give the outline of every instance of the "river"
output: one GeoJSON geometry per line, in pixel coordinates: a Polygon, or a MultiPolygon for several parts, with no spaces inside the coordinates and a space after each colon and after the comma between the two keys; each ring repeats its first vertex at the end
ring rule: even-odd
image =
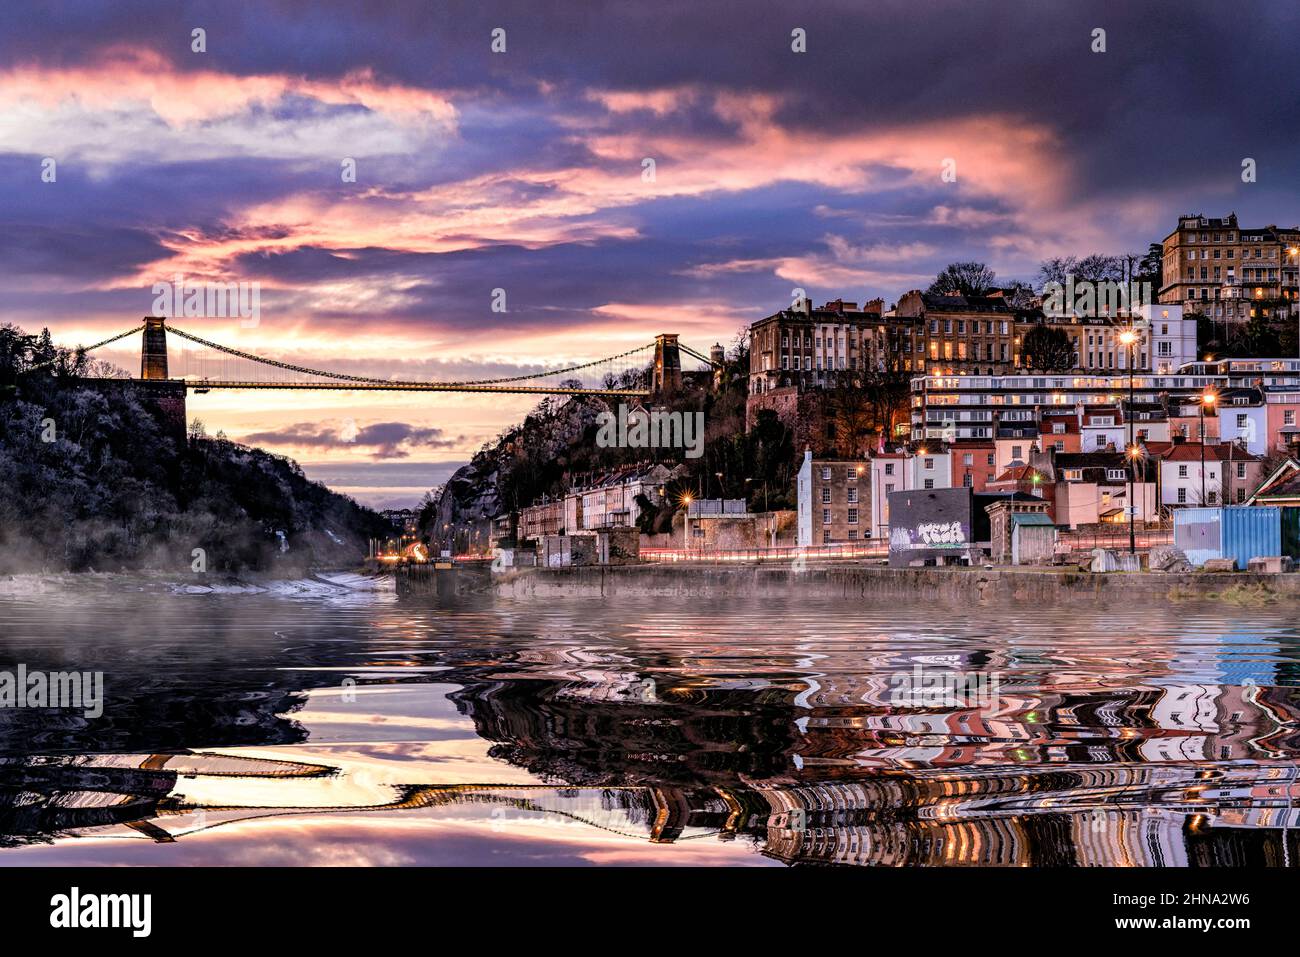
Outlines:
{"type": "Polygon", "coordinates": [[[0,592],[0,672],[103,672],[103,709],[0,707],[0,864],[648,865],[1288,865],[1297,861],[1300,635],[1291,603],[1252,607],[1189,603],[1135,607],[970,607],[804,598],[686,601],[655,599],[415,599],[347,580],[285,593],[217,592],[101,577],[0,592]]]}

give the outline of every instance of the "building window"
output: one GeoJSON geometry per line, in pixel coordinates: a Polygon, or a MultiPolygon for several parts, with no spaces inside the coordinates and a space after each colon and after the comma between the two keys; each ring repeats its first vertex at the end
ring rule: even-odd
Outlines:
{"type": "Polygon", "coordinates": [[[987,464],[990,468],[995,465],[995,456],[992,452],[987,455],[987,464]]]}
{"type": "Polygon", "coordinates": [[[848,533],[848,537],[850,541],[856,541],[858,537],[858,533],[856,529],[851,529],[848,533]]]}
{"type": "Polygon", "coordinates": [[[965,453],[963,456],[963,465],[968,466],[973,465],[973,454],[969,453],[965,453]]]}
{"type": "Polygon", "coordinates": [[[853,525],[858,524],[858,509],[854,508],[850,508],[848,511],[848,524],[853,525]]]}
{"type": "Polygon", "coordinates": [[[1237,479],[1246,479],[1246,463],[1242,462],[1237,462],[1236,467],[1237,479]]]}
{"type": "Polygon", "coordinates": [[[822,509],[822,524],[827,525],[831,523],[831,509],[822,509]]]}
{"type": "Polygon", "coordinates": [[[824,503],[831,503],[831,490],[829,487],[823,486],[821,490],[821,501],[824,503]]]}
{"type": "Polygon", "coordinates": [[[1188,478],[1188,465],[1178,465],[1178,478],[1188,478]]]}
{"type": "Polygon", "coordinates": [[[831,534],[829,530],[823,530],[822,544],[831,544],[831,534]]]}
{"type": "Polygon", "coordinates": [[[923,487],[926,489],[934,489],[934,480],[928,478],[924,480],[923,487]]]}
{"type": "Polygon", "coordinates": [[[923,468],[928,471],[934,469],[934,458],[926,457],[923,461],[923,468]]]}
{"type": "Polygon", "coordinates": [[[1177,489],[1177,502],[1184,505],[1187,501],[1187,490],[1184,486],[1177,489]]]}
{"type": "Polygon", "coordinates": [[[850,503],[857,503],[858,499],[858,492],[857,488],[851,487],[847,489],[847,501],[850,503]]]}
{"type": "Polygon", "coordinates": [[[1245,501],[1246,491],[1244,487],[1238,487],[1236,491],[1236,499],[1239,504],[1245,501]]]}
{"type": "Polygon", "coordinates": [[[890,462],[886,462],[884,469],[884,474],[888,476],[894,474],[894,463],[890,462]]]}
{"type": "Polygon", "coordinates": [[[973,477],[971,473],[968,472],[963,475],[963,487],[969,488],[973,487],[973,477]]]}
{"type": "Polygon", "coordinates": [[[1208,504],[1212,505],[1217,503],[1217,494],[1215,490],[1209,490],[1207,494],[1208,496],[1208,504]]]}
{"type": "Polygon", "coordinates": [[[831,481],[831,469],[828,465],[822,468],[822,481],[831,481]]]}
{"type": "Polygon", "coordinates": [[[886,495],[892,493],[895,489],[894,483],[886,483],[885,487],[885,491],[886,495]]]}

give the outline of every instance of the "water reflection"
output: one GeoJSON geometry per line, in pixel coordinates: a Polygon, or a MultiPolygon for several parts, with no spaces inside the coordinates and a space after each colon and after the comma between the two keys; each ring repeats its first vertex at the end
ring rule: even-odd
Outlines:
{"type": "Polygon", "coordinates": [[[327,839],[348,841],[364,862],[411,863],[454,862],[823,863],[885,865],[1287,865],[1297,859],[1300,641],[1284,612],[1192,607],[1111,611],[981,609],[980,620],[931,606],[843,607],[793,600],[666,607],[660,602],[434,605],[410,602],[150,594],[127,601],[4,603],[0,666],[104,668],[109,705],[99,721],[27,710],[0,714],[0,863],[170,861],[164,846],[192,848],[199,861],[246,861],[259,839],[297,846],[308,861],[327,839]],[[921,673],[992,676],[991,697],[898,693],[921,673]]]}

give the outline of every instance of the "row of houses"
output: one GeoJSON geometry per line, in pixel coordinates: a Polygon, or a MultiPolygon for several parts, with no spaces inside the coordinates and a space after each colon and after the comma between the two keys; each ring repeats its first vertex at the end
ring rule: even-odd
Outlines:
{"type": "Polygon", "coordinates": [[[1266,406],[1258,389],[1236,389],[1217,394],[1211,415],[1203,404],[1194,410],[1181,403],[1122,402],[1044,411],[1038,418],[1001,424],[988,437],[949,439],[933,438],[878,452],[860,460],[820,459],[807,450],[798,478],[799,543],[807,546],[887,538],[890,532],[890,495],[901,491],[966,488],[974,493],[1019,494],[1043,500],[1055,526],[1070,528],[1128,522],[1130,511],[1136,523],[1155,523],[1181,507],[1245,504],[1264,482],[1264,460],[1295,443],[1290,431],[1269,432],[1266,406]]]}
{"type": "Polygon", "coordinates": [[[582,534],[613,527],[635,527],[646,504],[658,507],[664,503],[666,485],[681,473],[681,466],[670,467],[660,463],[639,463],[581,476],[562,497],[545,498],[518,511],[517,539],[536,541],[547,535],[582,534]]]}

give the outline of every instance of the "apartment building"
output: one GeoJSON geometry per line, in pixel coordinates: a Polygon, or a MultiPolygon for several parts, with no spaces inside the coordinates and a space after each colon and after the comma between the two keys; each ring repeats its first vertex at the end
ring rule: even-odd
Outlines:
{"type": "Polygon", "coordinates": [[[1163,241],[1163,285],[1158,296],[1162,303],[1182,304],[1187,310],[1200,312],[1219,322],[1244,322],[1253,317],[1269,319],[1293,313],[1297,302],[1297,269],[1300,264],[1300,227],[1281,228],[1272,224],[1262,227],[1240,227],[1235,212],[1223,218],[1207,217],[1196,214],[1181,216],[1175,229],[1163,241]]]}
{"type": "Polygon", "coordinates": [[[879,311],[871,312],[859,309],[857,303],[838,299],[814,309],[811,300],[803,298],[790,309],[782,310],[751,325],[750,330],[751,343],[749,389],[751,395],[761,395],[781,389],[803,389],[824,387],[834,382],[835,373],[863,371],[875,365],[875,328],[880,319],[879,311]]]}
{"type": "Polygon", "coordinates": [[[1206,444],[1203,449],[1200,443],[1178,441],[1170,443],[1153,443],[1147,447],[1148,454],[1159,463],[1160,502],[1166,508],[1244,503],[1257,489],[1261,481],[1263,464],[1261,459],[1235,443],[1230,442],[1206,444]]]}
{"type": "Polygon", "coordinates": [[[1269,452],[1268,410],[1262,390],[1255,388],[1236,388],[1222,391],[1217,397],[1214,408],[1218,419],[1217,433],[1221,441],[1237,443],[1254,455],[1263,456],[1269,452]]]}
{"type": "Polygon", "coordinates": [[[612,469],[606,472],[582,477],[564,497],[563,530],[569,535],[610,527],[635,525],[640,516],[641,508],[638,497],[654,504],[662,503],[664,485],[681,470],[680,466],[672,469],[662,464],[643,464],[612,469]]]}
{"type": "Polygon", "coordinates": [[[900,452],[884,452],[871,457],[868,464],[871,490],[870,500],[872,537],[889,537],[889,495],[894,492],[910,489],[910,471],[907,465],[907,454],[900,452]]]}
{"type": "Polygon", "coordinates": [[[860,460],[838,460],[814,459],[811,451],[807,450],[797,478],[797,541],[800,546],[847,543],[872,537],[871,512],[871,484],[867,462],[860,460]]]}
{"type": "Polygon", "coordinates": [[[1088,451],[1080,453],[1067,453],[1054,456],[1055,486],[1053,492],[1054,518],[1058,526],[1078,527],[1099,524],[1119,524],[1128,522],[1130,506],[1134,509],[1133,518],[1136,524],[1155,521],[1158,513],[1156,467],[1152,460],[1142,460],[1135,464],[1120,451],[1088,451]],[[1132,482],[1132,502],[1128,496],[1132,482]]]}
{"type": "Polygon", "coordinates": [[[917,334],[913,341],[922,343],[922,355],[911,354],[913,371],[950,374],[966,373],[999,374],[1010,372],[1019,366],[1021,326],[1025,325],[1024,315],[1000,295],[975,297],[933,295],[914,290],[903,295],[894,311],[895,318],[914,320],[917,334]]]}
{"type": "Polygon", "coordinates": [[[1033,453],[1042,449],[1038,444],[1040,437],[1040,427],[1037,421],[1028,420],[1002,425],[998,429],[994,440],[995,456],[995,472],[999,474],[1014,466],[1028,464],[1033,453]]]}
{"type": "Polygon", "coordinates": [[[994,441],[969,439],[951,443],[949,447],[949,456],[952,468],[951,486],[971,488],[977,493],[984,492],[988,484],[998,474],[996,466],[996,447],[994,441]]]}
{"type": "Polygon", "coordinates": [[[1039,435],[1038,444],[1040,449],[1045,452],[1061,453],[1066,452],[1074,453],[1082,451],[1082,439],[1079,422],[1079,417],[1074,411],[1067,413],[1056,413],[1044,414],[1039,423],[1039,435]]]}
{"type": "MultiPolygon", "coordinates": [[[[1129,397],[1129,375],[1111,375],[1064,373],[1047,375],[957,376],[917,376],[911,382],[911,415],[913,440],[947,439],[954,440],[992,438],[1001,427],[1022,423],[1036,425],[1045,414],[1074,411],[1080,406],[1117,406],[1129,397]]],[[[1154,406],[1169,400],[1194,402],[1207,389],[1221,390],[1237,383],[1250,384],[1259,373],[1220,368],[1220,364],[1208,363],[1204,369],[1188,368],[1176,375],[1135,374],[1132,380],[1135,407],[1154,406]]],[[[1295,371],[1263,376],[1265,385],[1276,379],[1278,385],[1298,384],[1295,371]]]]}

